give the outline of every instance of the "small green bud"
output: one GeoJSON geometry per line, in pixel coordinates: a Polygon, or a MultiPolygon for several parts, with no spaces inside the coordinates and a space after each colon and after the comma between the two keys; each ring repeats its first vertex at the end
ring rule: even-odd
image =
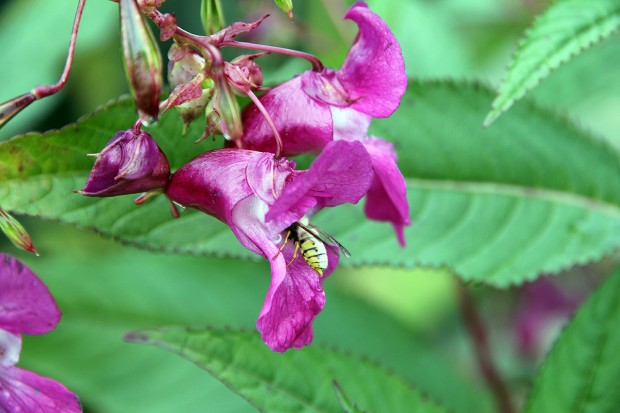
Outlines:
{"type": "Polygon", "coordinates": [[[214,73],[214,78],[216,91],[214,97],[215,102],[214,106],[222,121],[222,133],[227,140],[237,140],[241,138],[243,134],[242,124],[239,104],[222,70],[214,73]]]}
{"type": "Polygon", "coordinates": [[[274,0],[276,4],[277,5],[286,13],[287,13],[291,20],[295,19],[294,18],[293,13],[293,7],[292,0],[274,0]]]}
{"type": "Polygon", "coordinates": [[[159,107],[161,92],[163,86],[162,59],[160,51],[152,32],[141,13],[140,8],[136,0],[119,0],[122,41],[124,58],[123,60],[131,94],[138,109],[141,118],[145,121],[152,119],[157,119],[159,112],[159,107]]]}
{"type": "Polygon", "coordinates": [[[29,94],[24,94],[9,100],[0,104],[0,128],[1,128],[18,113],[23,109],[33,102],[37,98],[31,93],[27,93],[29,94]]]}
{"type": "Polygon", "coordinates": [[[19,221],[0,208],[0,228],[14,245],[19,248],[29,252],[32,252],[38,255],[36,250],[28,233],[19,221]]]}
{"type": "Polygon", "coordinates": [[[224,17],[221,2],[220,0],[201,0],[201,18],[204,30],[206,34],[210,35],[217,32],[221,30],[225,27],[224,17]]]}

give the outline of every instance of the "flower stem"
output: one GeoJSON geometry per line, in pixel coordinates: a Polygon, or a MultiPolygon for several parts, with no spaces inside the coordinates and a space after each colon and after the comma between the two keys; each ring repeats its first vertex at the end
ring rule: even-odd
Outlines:
{"type": "Polygon", "coordinates": [[[279,158],[282,152],[283,143],[280,135],[270,115],[262,103],[257,97],[252,90],[245,91],[247,94],[258,109],[261,112],[269,126],[272,129],[276,143],[275,159],[279,158]]]}
{"type": "Polygon", "coordinates": [[[482,321],[476,311],[474,302],[471,294],[466,285],[458,279],[457,286],[460,310],[465,326],[469,333],[474,344],[479,367],[491,391],[495,398],[498,413],[514,413],[515,411],[513,406],[507,389],[493,362],[486,332],[482,321]]]}
{"type": "Polygon", "coordinates": [[[40,99],[57,93],[65,86],[72,67],[78,31],[82,15],[86,0],[80,0],[77,9],[72,30],[68,53],[68,54],[63,72],[58,82],[53,85],[44,85],[35,87],[31,92],[37,99],[40,99]]]}
{"type": "Polygon", "coordinates": [[[311,63],[314,71],[321,71],[325,68],[320,60],[315,56],[311,54],[295,50],[273,46],[245,42],[233,41],[222,41],[221,46],[235,47],[238,48],[258,50],[272,53],[276,53],[290,56],[305,59],[311,63]]]}

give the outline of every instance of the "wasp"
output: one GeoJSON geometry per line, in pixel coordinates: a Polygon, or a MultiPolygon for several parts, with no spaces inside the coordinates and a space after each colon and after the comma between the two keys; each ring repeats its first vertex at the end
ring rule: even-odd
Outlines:
{"type": "Polygon", "coordinates": [[[326,248],[334,249],[330,243],[335,244],[338,248],[345,256],[350,257],[351,255],[345,247],[329,234],[309,222],[308,218],[304,217],[299,221],[292,224],[289,228],[282,249],[289,238],[294,242],[295,246],[292,263],[297,256],[298,251],[301,251],[302,256],[308,265],[321,277],[328,266],[328,258],[326,248]]]}

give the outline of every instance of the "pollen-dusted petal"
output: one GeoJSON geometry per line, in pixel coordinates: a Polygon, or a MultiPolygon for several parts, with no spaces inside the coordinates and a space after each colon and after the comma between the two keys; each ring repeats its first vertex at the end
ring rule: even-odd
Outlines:
{"type": "MultiPolygon", "coordinates": [[[[302,80],[307,72],[270,90],[261,97],[260,101],[270,115],[282,138],[283,144],[283,156],[292,156],[309,152],[318,153],[332,139],[333,133],[331,113],[327,104],[317,101],[302,91],[302,80]]],[[[253,103],[243,111],[243,123],[244,135],[242,139],[244,148],[273,153],[276,151],[276,141],[272,130],[266,121],[263,115],[253,103]]]]}
{"type": "Polygon", "coordinates": [[[379,138],[370,137],[362,141],[370,156],[374,170],[375,177],[367,196],[365,207],[365,214],[369,219],[392,222],[400,244],[405,247],[404,226],[410,225],[409,206],[406,194],[406,185],[405,180],[396,163],[397,158],[392,144],[379,138]]]}
{"type": "Polygon", "coordinates": [[[316,100],[333,106],[342,107],[348,107],[351,103],[349,95],[341,84],[337,76],[337,72],[331,69],[326,68],[319,72],[311,71],[307,71],[300,77],[302,81],[302,90],[308,95],[316,100]]]}
{"type": "Polygon", "coordinates": [[[307,171],[301,173],[289,184],[285,188],[281,195],[271,207],[266,217],[267,222],[272,221],[277,226],[287,226],[303,217],[309,209],[335,206],[345,203],[356,203],[366,194],[373,180],[373,172],[371,160],[366,149],[359,141],[334,141],[329,143],[307,171]]]}
{"type": "Polygon", "coordinates": [[[144,192],[163,187],[167,184],[170,173],[169,165],[166,157],[149,134],[143,131],[136,135],[133,129],[119,132],[108,143],[98,156],[84,188],[80,193],[87,196],[105,197],[144,192]]]}
{"type": "Polygon", "coordinates": [[[346,58],[342,67],[338,72],[338,78],[353,100],[352,108],[359,111],[375,117],[388,117],[396,110],[407,87],[407,79],[402,51],[398,42],[386,23],[363,2],[358,2],[350,8],[345,17],[356,22],[359,27],[359,32],[355,41],[346,58]]]}
{"type": "Polygon", "coordinates": [[[63,385],[51,379],[43,377],[29,371],[13,367],[8,367],[0,370],[0,411],[8,413],[77,413],[82,412],[79,400],[76,395],[72,393],[63,385]]]}
{"type": "Polygon", "coordinates": [[[28,267],[18,260],[5,254],[0,254],[0,329],[19,334],[44,334],[54,329],[60,319],[61,314],[47,287],[28,267]]]}

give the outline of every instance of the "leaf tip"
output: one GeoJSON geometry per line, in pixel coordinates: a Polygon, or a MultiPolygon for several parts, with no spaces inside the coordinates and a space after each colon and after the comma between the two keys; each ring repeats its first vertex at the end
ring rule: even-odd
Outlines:
{"type": "Polygon", "coordinates": [[[147,331],[145,330],[138,330],[140,331],[135,331],[127,333],[123,336],[123,340],[128,342],[137,343],[146,343],[150,342],[150,337],[147,331]]]}

